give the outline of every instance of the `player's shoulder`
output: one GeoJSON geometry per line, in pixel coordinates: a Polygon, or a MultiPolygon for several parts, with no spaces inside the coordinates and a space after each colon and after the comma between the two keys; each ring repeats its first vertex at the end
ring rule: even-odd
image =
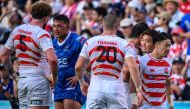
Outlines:
{"type": "Polygon", "coordinates": [[[150,60],[150,58],[149,54],[146,54],[142,56],[138,56],[140,57],[138,58],[141,62],[145,62],[149,60],[150,60]]]}
{"type": "Polygon", "coordinates": [[[76,33],[72,33],[74,32],[70,33],[73,34],[75,36],[75,40],[78,44],[79,43],[83,45],[86,41],[87,39],[85,37],[81,36],[76,33]]]}
{"type": "Polygon", "coordinates": [[[12,32],[20,32],[18,31],[23,29],[26,30],[27,28],[26,29],[26,24],[22,24],[22,25],[15,27],[12,32]]]}
{"type": "Polygon", "coordinates": [[[132,43],[130,43],[126,40],[118,36],[114,37],[116,41],[123,45],[127,47],[130,46],[130,47],[134,47],[132,43]]]}
{"type": "Polygon", "coordinates": [[[168,63],[169,63],[171,67],[172,64],[172,59],[167,57],[164,57],[164,60],[168,63]]]}
{"type": "Polygon", "coordinates": [[[41,28],[38,28],[37,32],[36,33],[37,38],[40,39],[44,37],[49,38],[51,38],[51,35],[45,30],[41,28]]]}
{"type": "Polygon", "coordinates": [[[95,42],[93,41],[98,41],[96,40],[101,38],[100,35],[96,35],[98,36],[94,36],[86,40],[86,44],[87,42],[89,44],[95,42]]]}

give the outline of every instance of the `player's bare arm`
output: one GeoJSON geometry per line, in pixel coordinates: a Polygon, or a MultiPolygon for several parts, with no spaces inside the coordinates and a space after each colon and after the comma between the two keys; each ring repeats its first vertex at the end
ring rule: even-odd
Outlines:
{"type": "Polygon", "coordinates": [[[174,105],[172,92],[171,85],[171,79],[167,79],[166,82],[166,92],[169,105],[169,109],[174,109],[174,105]]]}
{"type": "Polygon", "coordinates": [[[75,67],[75,71],[79,81],[81,87],[81,91],[82,91],[84,95],[87,95],[88,85],[84,80],[84,72],[85,66],[88,61],[85,57],[81,56],[80,55],[76,63],[75,67]]]}
{"type": "Polygon", "coordinates": [[[126,63],[124,63],[123,68],[123,81],[129,83],[129,92],[132,104],[131,107],[131,109],[138,109],[137,103],[136,90],[134,83],[130,77],[130,74],[129,69],[126,63]]]}
{"type": "Polygon", "coordinates": [[[53,77],[53,81],[51,82],[56,82],[57,78],[57,71],[58,67],[57,62],[57,57],[54,52],[54,49],[52,48],[50,48],[45,51],[47,58],[48,62],[50,66],[51,73],[53,77]]]}
{"type": "Polygon", "coordinates": [[[7,59],[8,61],[9,55],[10,57],[13,52],[12,50],[5,47],[4,47],[1,52],[0,55],[0,63],[6,63],[7,59]]]}
{"type": "Polygon", "coordinates": [[[138,105],[141,106],[144,100],[143,97],[141,89],[141,88],[140,73],[139,73],[135,59],[132,57],[127,57],[125,60],[129,69],[130,74],[133,81],[135,85],[137,93],[138,101],[138,105]]]}

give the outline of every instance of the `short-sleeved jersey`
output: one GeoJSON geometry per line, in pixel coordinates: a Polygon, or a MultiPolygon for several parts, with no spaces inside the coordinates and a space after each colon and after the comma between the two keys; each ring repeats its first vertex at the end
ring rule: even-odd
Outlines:
{"type": "Polygon", "coordinates": [[[151,105],[155,106],[159,106],[166,102],[166,80],[169,79],[172,73],[171,72],[172,62],[168,58],[158,59],[153,58],[150,54],[147,54],[139,58],[140,66],[140,70],[142,77],[142,89],[145,100],[147,102],[151,105]]]}
{"type": "Polygon", "coordinates": [[[59,100],[58,101],[66,99],[71,99],[80,103],[83,104],[86,98],[81,92],[79,83],[75,86],[72,85],[68,79],[69,78],[75,76],[75,65],[82,48],[83,45],[86,40],[86,38],[80,36],[75,33],[71,32],[70,31],[66,38],[62,43],[59,43],[57,38],[56,37],[53,41],[53,45],[55,49],[56,54],[58,58],[58,79],[55,86],[54,99],[55,101],[59,100]]]}
{"type": "Polygon", "coordinates": [[[14,29],[10,35],[8,40],[5,45],[6,48],[16,51],[16,57],[18,58],[19,62],[19,73],[22,75],[24,73],[40,74],[44,75],[48,75],[50,74],[49,67],[45,53],[46,50],[50,48],[53,48],[52,41],[51,37],[48,32],[47,32],[40,27],[38,26],[28,24],[24,24],[14,29]]]}
{"type": "Polygon", "coordinates": [[[69,33],[65,40],[61,43],[59,43],[57,38],[56,37],[53,41],[53,44],[56,54],[58,58],[58,67],[59,67],[58,69],[59,73],[63,73],[67,75],[69,74],[67,73],[75,75],[75,65],[82,48],[83,45],[86,40],[86,38],[80,36],[75,33],[71,32],[69,32],[69,33]]]}
{"type": "MultiPolygon", "coordinates": [[[[88,40],[87,41],[84,45],[81,51],[80,56],[82,56],[88,59],[91,66],[91,82],[92,84],[92,80],[99,79],[95,81],[97,83],[101,82],[98,80],[115,81],[122,81],[122,75],[121,71],[124,61],[124,59],[128,57],[132,57],[136,58],[136,53],[132,45],[127,42],[127,41],[116,36],[102,35],[98,35],[100,36],[96,36],[88,40]]],[[[96,90],[101,90],[100,88],[96,88],[96,90]]],[[[103,83],[101,83],[102,85],[103,88],[103,83]]],[[[92,87],[88,88],[91,89],[91,88],[92,87]]],[[[107,90],[109,89],[104,89],[107,90]]]]}

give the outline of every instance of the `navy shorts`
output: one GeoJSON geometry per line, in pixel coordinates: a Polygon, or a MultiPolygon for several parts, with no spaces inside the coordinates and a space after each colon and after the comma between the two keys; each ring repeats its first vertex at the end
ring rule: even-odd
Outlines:
{"type": "Polygon", "coordinates": [[[83,95],[80,89],[80,86],[78,82],[77,85],[74,87],[70,85],[72,84],[69,84],[69,81],[65,79],[72,77],[73,76],[75,76],[75,74],[71,74],[67,73],[68,74],[60,73],[58,75],[58,79],[56,85],[55,84],[54,97],[54,102],[64,101],[62,100],[66,99],[70,99],[78,102],[82,105],[84,104],[86,100],[86,96],[83,95]]]}

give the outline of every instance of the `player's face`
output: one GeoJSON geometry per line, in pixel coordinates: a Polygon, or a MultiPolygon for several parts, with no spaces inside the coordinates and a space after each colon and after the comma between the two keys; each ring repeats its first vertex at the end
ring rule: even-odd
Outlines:
{"type": "Polygon", "coordinates": [[[153,40],[152,42],[152,37],[148,35],[146,35],[146,34],[141,37],[142,38],[141,41],[141,48],[144,53],[149,53],[153,51],[154,47],[153,40]]]}
{"type": "Polygon", "coordinates": [[[1,70],[0,73],[0,78],[4,78],[4,79],[8,77],[8,76],[5,70],[1,70]]]}
{"type": "Polygon", "coordinates": [[[68,29],[68,25],[66,24],[62,21],[60,21],[54,20],[53,23],[53,32],[56,37],[60,37],[67,34],[68,29]]]}
{"type": "Polygon", "coordinates": [[[158,46],[159,49],[159,53],[164,57],[166,57],[168,54],[170,49],[171,43],[172,42],[168,39],[166,40],[165,40],[161,42],[160,43],[158,46]]]}
{"type": "Polygon", "coordinates": [[[176,64],[172,64],[172,69],[173,73],[177,73],[177,74],[181,73],[181,69],[183,68],[183,64],[179,63],[174,63],[176,64]]]}

